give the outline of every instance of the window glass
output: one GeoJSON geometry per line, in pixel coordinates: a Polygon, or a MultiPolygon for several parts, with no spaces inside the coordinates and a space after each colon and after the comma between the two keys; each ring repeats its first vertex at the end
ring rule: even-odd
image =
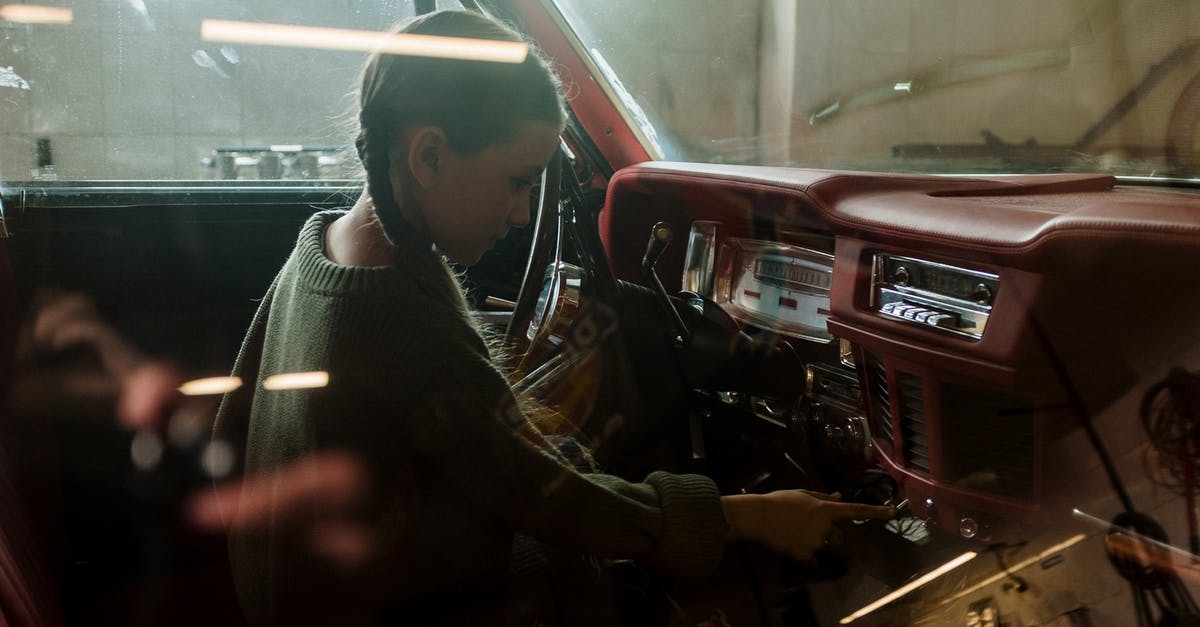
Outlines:
{"type": "MultiPolygon", "coordinates": [[[[364,57],[363,52],[268,46],[207,40],[200,30],[205,19],[379,31],[414,13],[413,2],[301,0],[95,0],[17,5],[0,2],[0,181],[51,180],[261,178],[336,178],[347,174],[336,152],[349,142],[341,124],[353,104],[349,95],[364,57]]],[[[462,6],[455,0],[437,0],[439,9],[462,6]]]]}
{"type": "Polygon", "coordinates": [[[1200,32],[1200,4],[1173,0],[1098,1],[1062,3],[935,0],[924,2],[828,2],[783,0],[623,1],[556,0],[556,5],[630,113],[631,121],[642,124],[649,148],[668,159],[705,162],[775,164],[853,169],[935,172],[1005,172],[1104,171],[1120,175],[1189,178],[1200,176],[1200,75],[1196,72],[1197,36],[1200,32]]]}

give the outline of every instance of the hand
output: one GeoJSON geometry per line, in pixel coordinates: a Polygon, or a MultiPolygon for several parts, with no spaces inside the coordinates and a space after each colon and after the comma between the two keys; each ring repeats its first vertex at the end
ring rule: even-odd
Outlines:
{"type": "Polygon", "coordinates": [[[823,546],[840,542],[841,531],[833,524],[841,520],[860,519],[890,520],[896,515],[892,507],[841,502],[840,494],[827,494],[796,489],[775,491],[764,495],[747,494],[721,497],[733,538],[754,540],[798,560],[807,561],[823,546]]]}
{"type": "Polygon", "coordinates": [[[19,337],[16,353],[18,385],[13,386],[15,406],[28,412],[28,408],[54,406],[69,414],[74,411],[84,412],[110,396],[117,396],[117,422],[125,428],[157,430],[165,428],[164,422],[181,400],[177,387],[182,382],[180,373],[170,364],[147,358],[106,321],[89,298],[81,294],[43,290],[34,296],[27,322],[19,337]],[[95,364],[69,352],[73,349],[82,349],[95,358],[95,364]]]}
{"type": "Polygon", "coordinates": [[[374,553],[377,541],[375,531],[357,516],[368,499],[368,482],[365,470],[353,455],[340,452],[324,452],[307,457],[275,470],[229,482],[195,496],[189,506],[189,518],[197,527],[212,532],[251,533],[274,526],[300,536],[314,554],[347,572],[361,569],[374,553]]]}

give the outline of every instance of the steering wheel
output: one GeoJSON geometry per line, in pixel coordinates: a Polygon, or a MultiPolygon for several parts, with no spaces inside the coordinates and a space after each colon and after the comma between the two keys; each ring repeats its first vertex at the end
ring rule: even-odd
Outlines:
{"type": "Polygon", "coordinates": [[[541,279],[551,261],[561,257],[561,247],[559,241],[559,203],[563,154],[561,150],[557,150],[543,173],[530,251],[517,300],[505,334],[506,343],[523,355],[529,348],[528,328],[534,317],[542,287],[541,279]]]}
{"type": "Polygon", "coordinates": [[[517,355],[513,391],[558,410],[555,424],[538,424],[550,434],[581,436],[608,471],[632,476],[644,468],[660,467],[661,454],[651,449],[665,445],[660,430],[671,427],[663,418],[683,406],[686,392],[682,379],[671,378],[679,370],[673,348],[661,339],[659,303],[648,289],[615,279],[599,236],[596,208],[586,202],[565,145],[552,159],[543,178],[529,259],[505,339],[517,355]]]}
{"type": "Polygon", "coordinates": [[[537,352],[537,340],[548,335],[561,334],[564,329],[552,327],[557,318],[569,320],[581,304],[582,296],[613,308],[619,299],[619,286],[609,266],[597,230],[597,217],[585,204],[579,182],[567,155],[571,154],[564,141],[543,174],[531,248],[514,311],[506,332],[505,340],[523,356],[518,370],[529,372],[537,352]],[[564,261],[564,251],[568,242],[579,261],[579,266],[564,261]]]}

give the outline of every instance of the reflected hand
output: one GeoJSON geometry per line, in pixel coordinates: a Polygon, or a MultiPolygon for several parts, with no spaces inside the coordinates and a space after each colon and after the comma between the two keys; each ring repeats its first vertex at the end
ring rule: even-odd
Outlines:
{"type": "Polygon", "coordinates": [[[890,520],[896,515],[892,507],[842,502],[839,494],[827,494],[796,489],[775,491],[764,495],[748,494],[721,497],[733,538],[754,540],[798,560],[808,561],[821,547],[841,543],[841,532],[834,524],[840,520],[862,519],[890,520]]]}
{"type": "Polygon", "coordinates": [[[300,537],[316,555],[347,571],[357,570],[368,562],[377,543],[375,531],[358,516],[368,497],[368,484],[366,472],[354,456],[347,453],[319,453],[279,469],[224,484],[195,497],[189,507],[189,518],[200,528],[211,532],[251,533],[273,527],[284,528],[300,537]]]}

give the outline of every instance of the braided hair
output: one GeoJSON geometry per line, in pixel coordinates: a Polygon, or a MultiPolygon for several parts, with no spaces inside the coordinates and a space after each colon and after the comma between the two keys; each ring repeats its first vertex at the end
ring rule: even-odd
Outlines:
{"type": "MultiPolygon", "coordinates": [[[[561,126],[566,118],[560,83],[544,57],[532,47],[523,62],[516,64],[458,60],[376,53],[370,57],[363,71],[359,96],[358,132],[355,144],[366,173],[366,184],[374,203],[376,216],[388,241],[394,246],[409,235],[396,196],[390,177],[392,145],[399,131],[412,125],[429,125],[441,128],[451,149],[467,156],[490,146],[513,140],[522,121],[543,121],[561,126]]],[[[518,32],[486,16],[471,11],[447,10],[430,13],[402,23],[391,32],[521,42],[525,41],[518,32]]]]}

